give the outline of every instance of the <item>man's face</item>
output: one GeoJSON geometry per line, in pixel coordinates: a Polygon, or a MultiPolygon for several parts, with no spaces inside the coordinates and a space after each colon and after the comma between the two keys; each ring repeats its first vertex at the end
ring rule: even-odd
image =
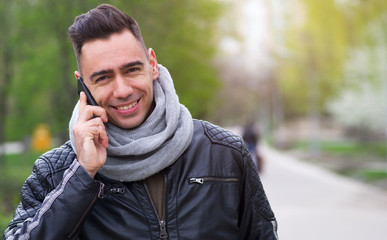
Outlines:
{"type": "MultiPolygon", "coordinates": [[[[153,82],[159,75],[156,57],[152,49],[148,49],[149,57],[148,59],[143,48],[130,31],[124,30],[123,32],[113,34],[107,39],[98,39],[87,42],[83,45],[80,60],[82,76],[86,84],[99,106],[103,107],[106,111],[110,122],[119,127],[126,129],[134,128],[142,124],[154,109],[153,94],[153,82]]],[[[77,71],[75,75],[80,75],[77,71]]]]}

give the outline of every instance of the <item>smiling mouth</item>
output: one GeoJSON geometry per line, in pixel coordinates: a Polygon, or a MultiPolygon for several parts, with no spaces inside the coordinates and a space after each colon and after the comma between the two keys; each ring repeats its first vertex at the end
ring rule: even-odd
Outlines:
{"type": "Polygon", "coordinates": [[[127,110],[132,108],[139,102],[137,101],[133,103],[125,106],[116,107],[116,109],[121,110],[127,110]]]}

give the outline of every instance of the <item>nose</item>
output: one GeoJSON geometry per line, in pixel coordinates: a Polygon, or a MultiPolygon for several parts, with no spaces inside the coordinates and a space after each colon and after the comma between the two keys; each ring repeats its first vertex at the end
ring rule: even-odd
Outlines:
{"type": "Polygon", "coordinates": [[[114,97],[124,99],[131,95],[133,93],[133,89],[131,86],[129,79],[127,79],[119,75],[115,78],[114,83],[114,97]]]}

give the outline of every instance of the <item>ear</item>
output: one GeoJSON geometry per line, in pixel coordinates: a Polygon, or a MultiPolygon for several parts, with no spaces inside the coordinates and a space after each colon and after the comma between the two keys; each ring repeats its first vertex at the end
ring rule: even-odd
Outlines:
{"type": "Polygon", "coordinates": [[[75,71],[74,73],[75,75],[76,80],[77,79],[82,75],[77,71],[75,71]]]}
{"type": "Polygon", "coordinates": [[[157,61],[155,53],[153,49],[151,48],[148,49],[149,61],[150,65],[152,69],[152,80],[156,80],[159,76],[158,64],[157,61]]]}

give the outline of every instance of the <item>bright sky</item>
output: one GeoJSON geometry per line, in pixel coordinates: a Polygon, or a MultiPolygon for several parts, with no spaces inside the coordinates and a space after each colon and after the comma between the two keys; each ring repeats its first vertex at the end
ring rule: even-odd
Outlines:
{"type": "Polygon", "coordinates": [[[221,42],[220,50],[230,55],[238,57],[238,59],[243,60],[246,67],[252,70],[257,69],[257,67],[270,67],[272,63],[272,60],[270,56],[270,48],[274,45],[278,45],[278,38],[276,38],[273,29],[278,29],[280,26],[280,21],[281,17],[278,15],[283,6],[286,5],[277,0],[229,0],[234,4],[235,8],[232,9],[234,16],[227,16],[227,20],[231,23],[228,25],[239,29],[238,34],[239,32],[242,42],[230,36],[226,36],[221,42]],[[269,21],[274,21],[270,23],[273,24],[271,29],[269,28],[269,21]],[[270,4],[270,9],[267,8],[267,4],[270,4]]]}

